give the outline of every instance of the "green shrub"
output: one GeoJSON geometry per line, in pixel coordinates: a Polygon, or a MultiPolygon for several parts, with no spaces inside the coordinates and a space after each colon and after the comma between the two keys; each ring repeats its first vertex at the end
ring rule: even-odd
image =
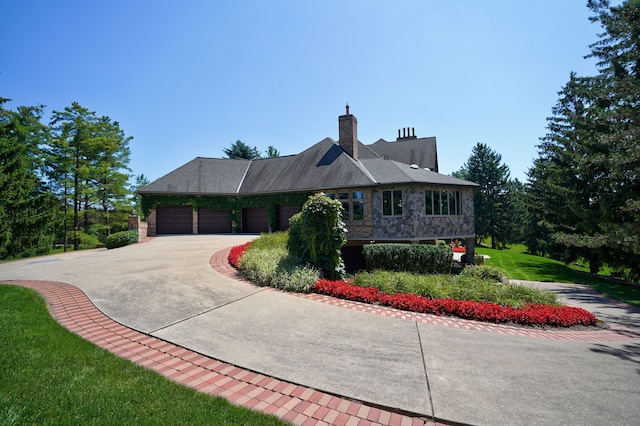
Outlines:
{"type": "Polygon", "coordinates": [[[252,245],[244,254],[239,263],[243,275],[249,280],[255,284],[261,286],[271,286],[275,281],[279,264],[284,261],[288,254],[287,250],[283,248],[263,249],[257,249],[252,245]]]}
{"type": "Polygon", "coordinates": [[[304,292],[310,292],[320,276],[319,270],[306,265],[297,257],[290,255],[286,247],[287,236],[285,232],[274,234],[264,234],[253,242],[250,247],[240,260],[239,265],[244,276],[253,283],[260,286],[269,286],[287,291],[304,292]]]}
{"type": "Polygon", "coordinates": [[[363,247],[363,255],[365,259],[367,270],[371,271],[379,269],[382,270],[402,272],[412,272],[422,274],[447,274],[451,272],[453,255],[445,246],[406,244],[368,244],[363,247]]]}
{"type": "Polygon", "coordinates": [[[277,274],[275,281],[275,287],[285,291],[307,293],[311,291],[320,277],[320,274],[318,270],[307,266],[302,267],[295,267],[290,270],[284,268],[281,272],[277,274]]]}
{"type": "Polygon", "coordinates": [[[266,250],[278,248],[283,248],[287,246],[287,242],[289,237],[287,232],[281,231],[280,232],[264,233],[260,235],[260,237],[252,241],[251,246],[254,249],[264,249],[266,250]]]}
{"type": "Polygon", "coordinates": [[[508,279],[507,275],[500,269],[498,267],[486,265],[468,265],[461,271],[460,275],[472,277],[478,279],[495,281],[496,282],[507,283],[508,279]]]}
{"type": "Polygon", "coordinates": [[[90,249],[98,247],[102,245],[99,240],[99,239],[96,235],[87,233],[86,232],[78,231],[76,234],[75,238],[79,240],[79,248],[84,249],[90,249]]]}
{"type": "Polygon", "coordinates": [[[302,238],[302,213],[300,212],[293,215],[289,220],[288,238],[287,243],[287,248],[290,254],[297,257],[302,259],[308,256],[306,248],[302,238]]]}
{"type": "Polygon", "coordinates": [[[346,227],[342,219],[343,206],[340,202],[329,198],[320,192],[309,197],[298,216],[294,215],[290,221],[290,229],[288,247],[292,255],[300,258],[303,263],[308,263],[321,270],[324,277],[332,279],[344,278],[345,272],[344,263],[341,256],[341,249],[346,242],[346,227]]]}
{"type": "Polygon", "coordinates": [[[105,247],[108,249],[116,248],[139,242],[138,241],[138,233],[134,229],[129,231],[124,231],[115,233],[108,236],[105,241],[105,247]]]}

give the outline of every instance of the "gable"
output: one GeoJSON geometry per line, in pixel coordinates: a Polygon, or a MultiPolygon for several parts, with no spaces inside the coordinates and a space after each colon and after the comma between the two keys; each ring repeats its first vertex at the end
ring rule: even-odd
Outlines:
{"type": "Polygon", "coordinates": [[[373,184],[374,182],[360,164],[343,151],[332,139],[327,138],[299,154],[290,156],[253,160],[245,177],[240,193],[245,194],[304,191],[344,187],[346,183],[350,186],[367,186],[373,184]]]}

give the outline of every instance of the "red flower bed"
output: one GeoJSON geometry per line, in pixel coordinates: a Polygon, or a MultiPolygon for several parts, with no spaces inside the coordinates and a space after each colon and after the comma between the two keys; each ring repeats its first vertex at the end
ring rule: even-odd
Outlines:
{"type": "Polygon", "coordinates": [[[449,299],[434,299],[414,294],[407,294],[399,293],[391,295],[374,288],[359,287],[340,281],[319,280],[314,288],[317,293],[325,294],[340,298],[367,303],[375,303],[403,310],[440,315],[453,315],[461,318],[496,323],[515,323],[525,325],[569,326],[574,325],[595,325],[598,320],[593,314],[581,308],[562,306],[537,305],[531,304],[521,309],[491,303],[449,299]]]}
{"type": "MultiPolygon", "coordinates": [[[[581,308],[565,306],[556,306],[531,304],[522,309],[518,309],[493,303],[450,299],[434,299],[414,294],[407,294],[399,293],[391,295],[372,287],[360,287],[341,281],[319,280],[315,285],[315,292],[348,300],[380,305],[408,311],[441,315],[451,315],[466,319],[497,323],[515,323],[525,325],[569,326],[576,325],[595,325],[598,320],[593,314],[581,308]]],[[[239,268],[238,263],[252,243],[248,242],[239,246],[233,247],[229,253],[228,260],[233,267],[239,268]]]]}
{"type": "Polygon", "coordinates": [[[463,253],[466,252],[466,248],[464,247],[455,247],[451,250],[453,250],[453,252],[463,253]]]}
{"type": "Polygon", "coordinates": [[[248,242],[243,245],[232,247],[228,256],[228,261],[234,268],[239,269],[239,261],[250,246],[252,242],[248,242]]]}

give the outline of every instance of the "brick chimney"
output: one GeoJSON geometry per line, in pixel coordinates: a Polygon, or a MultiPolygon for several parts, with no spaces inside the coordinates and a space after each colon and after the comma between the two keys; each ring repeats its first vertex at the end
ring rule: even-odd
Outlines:
{"type": "Polygon", "coordinates": [[[349,113],[349,106],[347,103],[346,108],[346,114],[339,117],[339,146],[349,155],[356,160],[358,160],[358,150],[357,127],[357,121],[356,117],[349,113]]]}

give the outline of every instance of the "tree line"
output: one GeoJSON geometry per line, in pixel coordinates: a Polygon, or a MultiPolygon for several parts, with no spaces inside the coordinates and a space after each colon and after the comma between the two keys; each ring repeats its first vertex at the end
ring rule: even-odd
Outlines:
{"type": "MultiPolygon", "coordinates": [[[[53,111],[49,124],[43,124],[43,106],[22,106],[12,111],[5,106],[10,99],[0,98],[0,206],[0,259],[47,253],[57,241],[66,249],[68,244],[77,250],[81,245],[94,246],[111,234],[126,229],[129,215],[136,206],[135,199],[131,196],[134,189],[129,187],[129,143],[132,138],[125,135],[118,122],[106,116],[100,116],[76,103],[60,111],[53,111]]],[[[149,183],[143,174],[136,178],[136,184],[140,186],[149,183]]]]}
{"type": "Polygon", "coordinates": [[[597,59],[597,75],[581,76],[571,72],[547,121],[547,134],[539,141],[537,157],[528,171],[526,184],[509,178],[509,168],[502,163],[500,155],[483,144],[476,144],[469,159],[456,175],[479,183],[481,188],[476,195],[476,229],[480,240],[489,236],[494,247],[510,243],[524,243],[532,254],[545,255],[569,262],[582,258],[594,274],[605,265],[624,278],[636,281],[640,278],[640,264],[637,260],[640,244],[640,0],[628,0],[612,7],[607,0],[590,0],[587,5],[593,13],[591,21],[599,24],[603,30],[597,42],[590,45],[591,53],[586,57],[597,59]]]}
{"type": "MultiPolygon", "coordinates": [[[[128,229],[128,215],[139,214],[141,202],[137,189],[151,183],[144,174],[133,176],[129,167],[131,136],[127,136],[118,123],[107,116],[100,116],[76,102],[60,111],[53,111],[48,124],[44,123],[44,106],[22,106],[12,110],[6,107],[10,100],[0,97],[0,260],[48,253],[56,245],[62,246],[63,250],[95,247],[106,240],[110,234],[128,229]]],[[[259,151],[238,140],[229,148],[222,150],[228,158],[263,158],[259,151]]],[[[270,145],[265,153],[266,158],[280,156],[276,148],[270,145]]]]}

